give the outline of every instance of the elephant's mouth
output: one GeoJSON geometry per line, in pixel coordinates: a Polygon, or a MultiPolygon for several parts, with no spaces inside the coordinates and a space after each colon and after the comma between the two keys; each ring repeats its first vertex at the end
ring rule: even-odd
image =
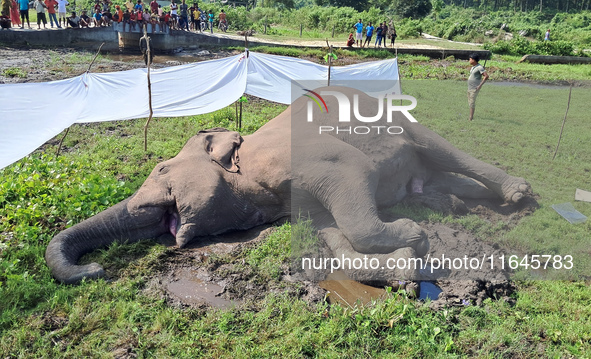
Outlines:
{"type": "Polygon", "coordinates": [[[165,213],[163,220],[165,226],[170,233],[176,238],[177,233],[180,227],[180,217],[176,208],[169,208],[165,213]]]}

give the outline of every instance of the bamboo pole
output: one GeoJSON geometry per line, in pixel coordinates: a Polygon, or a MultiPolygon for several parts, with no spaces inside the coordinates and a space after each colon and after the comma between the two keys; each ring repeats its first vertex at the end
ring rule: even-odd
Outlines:
{"type": "Polygon", "coordinates": [[[150,37],[147,36],[147,30],[144,24],[144,37],[146,41],[147,69],[147,79],[149,102],[149,116],[144,126],[144,151],[147,151],[147,132],[149,124],[153,116],[152,100],[151,85],[150,73],[151,61],[151,54],[150,37]]]}
{"type": "Polygon", "coordinates": [[[331,44],[330,46],[327,38],[326,41],[326,42],[329,49],[328,60],[328,84],[326,85],[330,86],[331,74],[332,58],[332,54],[333,48],[331,44]]]}
{"type": "Polygon", "coordinates": [[[566,112],[563,120],[558,141],[552,160],[555,158],[558,150],[561,139],[563,132],[564,127],[567,116],[569,110],[571,97],[572,91],[572,83],[569,90],[569,95],[568,99],[566,112]]]}

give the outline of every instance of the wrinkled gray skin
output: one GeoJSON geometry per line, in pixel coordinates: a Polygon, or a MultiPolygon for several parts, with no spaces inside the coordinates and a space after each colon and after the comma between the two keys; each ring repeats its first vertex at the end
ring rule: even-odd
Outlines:
{"type": "MultiPolygon", "coordinates": [[[[290,216],[292,187],[314,199],[327,210],[336,224],[324,227],[321,233],[335,255],[345,254],[353,256],[360,253],[387,254],[404,249],[406,256],[424,256],[429,247],[426,235],[416,223],[407,219],[386,223],[377,218],[377,208],[392,205],[404,198],[412,180],[426,183],[437,172],[455,172],[479,181],[483,186],[470,179],[439,175],[437,186],[457,195],[478,198],[497,196],[508,202],[517,202],[531,190],[524,179],[510,176],[500,169],[476,159],[455,148],[443,138],[417,123],[410,123],[403,115],[394,116],[394,124],[404,127],[404,134],[384,136],[361,141],[361,137],[341,138],[324,135],[321,141],[311,133],[302,133],[291,147],[290,119],[292,109],[305,109],[306,98],[301,98],[292,106],[251,135],[242,138],[238,133],[219,129],[203,131],[191,138],[176,157],[158,164],[139,190],[128,199],[60,233],[51,240],[46,252],[46,260],[55,278],[64,283],[76,283],[85,278],[98,278],[105,274],[100,264],[76,265],[83,254],[116,241],[129,242],[153,238],[169,233],[175,237],[177,245],[182,248],[196,237],[221,233],[232,230],[242,230],[290,216]],[[292,149],[297,155],[291,158],[292,149]]],[[[336,99],[326,96],[328,108],[337,108],[336,99]]],[[[340,88],[341,92],[356,91],[340,88]]]]}

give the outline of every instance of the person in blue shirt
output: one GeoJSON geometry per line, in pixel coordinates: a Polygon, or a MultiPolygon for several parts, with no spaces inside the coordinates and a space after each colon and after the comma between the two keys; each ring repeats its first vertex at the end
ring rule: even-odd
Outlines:
{"type": "Polygon", "coordinates": [[[376,30],[376,40],[374,46],[375,47],[380,47],[381,45],[382,38],[384,34],[383,33],[384,28],[382,23],[380,23],[376,30]]]}
{"type": "Polygon", "coordinates": [[[209,10],[208,17],[210,29],[211,33],[213,33],[213,27],[214,17],[213,10],[209,10]]]}
{"type": "Polygon", "coordinates": [[[363,47],[367,44],[368,48],[370,46],[372,37],[373,35],[374,27],[371,22],[369,22],[367,27],[366,28],[366,39],[363,45],[361,46],[363,47]]]}
{"type": "Polygon", "coordinates": [[[25,18],[29,29],[31,28],[29,20],[29,0],[19,0],[19,4],[21,21],[21,28],[24,28],[25,18]]]}
{"type": "Polygon", "coordinates": [[[356,29],[356,36],[357,46],[359,46],[361,47],[363,43],[362,35],[363,29],[363,24],[361,19],[359,19],[358,23],[352,26],[356,29]]]}

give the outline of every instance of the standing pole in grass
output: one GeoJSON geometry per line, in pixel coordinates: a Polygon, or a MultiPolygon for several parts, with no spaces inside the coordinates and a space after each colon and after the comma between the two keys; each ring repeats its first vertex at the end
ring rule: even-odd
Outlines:
{"type": "Polygon", "coordinates": [[[328,63],[328,84],[326,85],[330,86],[331,73],[332,59],[335,58],[336,60],[336,56],[333,53],[333,48],[331,44],[330,46],[327,38],[326,40],[327,46],[329,49],[329,51],[325,58],[325,59],[328,63]]]}
{"type": "Polygon", "coordinates": [[[242,103],[247,102],[248,102],[248,98],[247,97],[243,95],[238,101],[240,103],[239,108],[240,106],[239,121],[239,130],[241,130],[242,126],[242,103]]]}
{"type": "Polygon", "coordinates": [[[146,62],[147,70],[147,79],[149,107],[149,116],[144,126],[144,151],[147,151],[147,133],[148,127],[153,115],[152,101],[151,84],[150,76],[151,58],[151,52],[150,37],[147,36],[147,30],[144,24],[144,36],[142,37],[146,42],[146,48],[147,64],[146,62]]]}
{"type": "MultiPolygon", "coordinates": [[[[62,138],[59,143],[58,148],[56,152],[56,157],[59,156],[63,142],[69,132],[70,127],[69,126],[66,130],[66,132],[62,138]]],[[[91,62],[88,68],[85,73],[89,73],[90,70],[96,59],[100,53],[101,49],[105,43],[104,41],[99,47],[98,51],[97,52],[91,62]]]]}
{"type": "Polygon", "coordinates": [[[569,95],[568,99],[566,112],[563,120],[557,145],[552,160],[555,158],[558,150],[561,139],[567,116],[569,110],[571,97],[572,91],[572,82],[569,91],[569,95]]]}
{"type": "MultiPolygon", "coordinates": [[[[401,77],[399,67],[397,51],[397,48],[395,48],[395,55],[397,62],[397,66],[398,80],[401,94],[402,94],[401,85],[401,77]]],[[[402,98],[400,101],[400,105],[402,106],[403,102],[402,98]]]]}

